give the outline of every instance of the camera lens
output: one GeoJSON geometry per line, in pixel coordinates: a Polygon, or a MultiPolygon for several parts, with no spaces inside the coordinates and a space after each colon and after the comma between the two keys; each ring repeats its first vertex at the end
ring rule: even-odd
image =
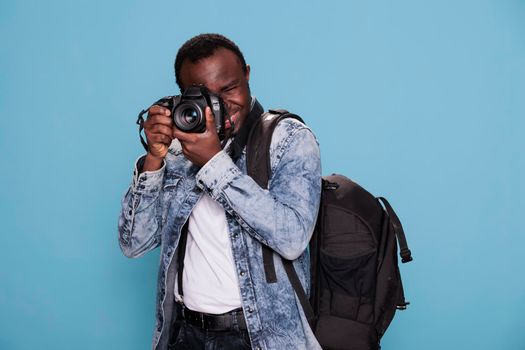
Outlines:
{"type": "Polygon", "coordinates": [[[187,101],[189,102],[184,102],[177,107],[175,109],[173,113],[175,126],[181,130],[187,132],[200,132],[205,130],[205,122],[204,113],[198,104],[194,101],[187,101]]]}
{"type": "Polygon", "coordinates": [[[184,122],[188,124],[189,125],[193,125],[197,120],[199,115],[197,111],[193,108],[189,107],[191,108],[184,109],[181,113],[181,117],[183,118],[184,122]]]}

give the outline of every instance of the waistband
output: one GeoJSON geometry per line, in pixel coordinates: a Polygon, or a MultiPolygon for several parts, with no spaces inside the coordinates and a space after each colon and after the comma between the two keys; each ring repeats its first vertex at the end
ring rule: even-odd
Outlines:
{"type": "Polygon", "coordinates": [[[229,312],[222,314],[210,314],[194,311],[187,308],[184,304],[176,303],[177,313],[180,319],[184,319],[187,323],[200,328],[204,330],[217,331],[246,330],[247,328],[242,308],[235,309],[229,312]]]}

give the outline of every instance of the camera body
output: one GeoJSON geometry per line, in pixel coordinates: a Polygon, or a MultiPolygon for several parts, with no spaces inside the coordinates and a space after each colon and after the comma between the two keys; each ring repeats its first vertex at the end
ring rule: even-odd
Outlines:
{"type": "Polygon", "coordinates": [[[214,117],[217,133],[220,140],[224,140],[225,130],[225,121],[227,117],[227,113],[222,100],[219,96],[210,92],[205,86],[192,86],[185,90],[182,95],[164,97],[155,103],[155,104],[169,109],[175,126],[181,131],[191,133],[203,133],[206,129],[206,118],[205,111],[206,105],[210,107],[214,117]]]}

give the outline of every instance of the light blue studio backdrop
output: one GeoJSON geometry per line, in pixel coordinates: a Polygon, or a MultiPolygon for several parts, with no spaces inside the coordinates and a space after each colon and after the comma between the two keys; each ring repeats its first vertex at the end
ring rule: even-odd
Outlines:
{"type": "Polygon", "coordinates": [[[436,1],[400,1],[281,2],[197,2],[3,1],[0,7],[0,115],[0,147],[1,151],[0,212],[2,251],[0,255],[0,349],[149,349],[153,326],[158,250],[139,260],[128,260],[119,251],[116,229],[121,197],[130,182],[134,160],[142,152],[134,122],[138,111],[161,96],[176,93],[172,64],[178,48],[187,38],[202,32],[222,32],[238,43],[252,67],[251,90],[266,107],[285,107],[301,115],[316,134],[321,145],[324,173],[343,172],[376,194],[389,198],[401,217],[415,261],[401,267],[410,308],[398,314],[383,340],[383,349],[525,349],[525,279],[521,252],[525,249],[524,214],[525,19],[525,2],[508,0],[436,1]]]}

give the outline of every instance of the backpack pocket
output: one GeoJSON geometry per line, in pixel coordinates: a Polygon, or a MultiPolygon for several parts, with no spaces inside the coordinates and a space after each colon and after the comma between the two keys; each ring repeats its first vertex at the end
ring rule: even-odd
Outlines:
{"type": "Polygon", "coordinates": [[[343,207],[335,206],[330,206],[324,209],[323,226],[323,233],[319,257],[320,296],[319,305],[319,314],[327,314],[366,323],[373,323],[375,283],[377,260],[377,245],[371,229],[361,217],[343,207]]]}
{"type": "Polygon", "coordinates": [[[371,227],[358,215],[342,207],[331,205],[327,205],[324,209],[322,247],[326,254],[343,258],[359,257],[377,249],[377,243],[371,227]]]}
{"type": "Polygon", "coordinates": [[[318,321],[315,334],[323,349],[326,350],[376,350],[379,348],[377,339],[375,335],[375,331],[371,325],[351,320],[341,318],[329,315],[321,315],[318,321]]]}
{"type": "Polygon", "coordinates": [[[375,267],[377,255],[375,249],[373,249],[359,256],[355,256],[350,258],[344,258],[327,254],[322,249],[320,257],[321,273],[321,283],[320,314],[326,314],[371,324],[373,321],[373,304],[375,288],[375,267]]]}
{"type": "Polygon", "coordinates": [[[374,325],[374,309],[375,273],[377,254],[376,249],[373,248],[357,256],[347,257],[333,256],[321,250],[320,255],[321,277],[321,287],[319,303],[319,315],[316,323],[315,334],[323,349],[354,350],[376,350],[378,344],[376,331],[374,325]]]}

